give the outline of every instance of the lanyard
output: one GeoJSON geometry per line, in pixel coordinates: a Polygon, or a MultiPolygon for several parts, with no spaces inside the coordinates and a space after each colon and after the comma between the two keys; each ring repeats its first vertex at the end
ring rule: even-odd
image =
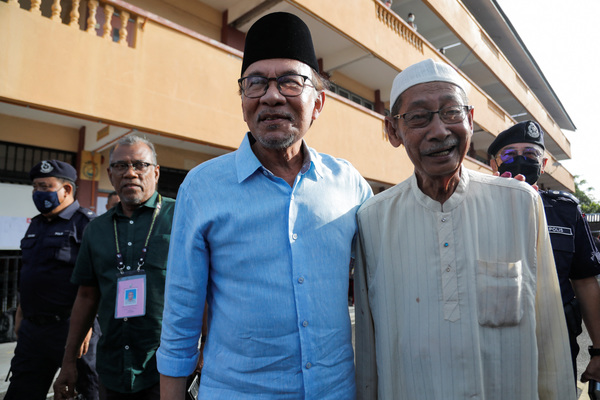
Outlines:
{"type": "MultiPolygon", "coordinates": [[[[160,212],[162,202],[162,198],[160,194],[158,196],[158,202],[153,213],[151,223],[142,251],[138,264],[137,271],[139,271],[144,264],[147,252],[147,248],[150,236],[153,229],[154,224],[157,217],[160,212]]],[[[118,267],[117,268],[121,274],[123,274],[124,266],[123,257],[119,247],[117,230],[116,213],[113,217],[114,232],[116,247],[117,255],[116,253],[118,267]]]]}

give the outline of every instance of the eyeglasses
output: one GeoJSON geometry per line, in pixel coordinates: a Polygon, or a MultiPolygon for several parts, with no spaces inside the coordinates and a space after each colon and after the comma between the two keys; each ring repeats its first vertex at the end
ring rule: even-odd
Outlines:
{"type": "Polygon", "coordinates": [[[298,96],[302,93],[306,83],[310,78],[306,76],[297,74],[286,74],[273,78],[268,78],[261,76],[249,76],[239,79],[238,82],[241,92],[248,98],[258,98],[264,96],[267,92],[270,81],[276,81],[279,92],[286,97],[294,97],[298,96]]]}
{"type": "Polygon", "coordinates": [[[543,154],[537,149],[533,147],[527,147],[520,150],[512,148],[508,148],[502,151],[497,155],[503,163],[512,163],[517,156],[522,156],[529,160],[534,161],[539,161],[543,154]]]}
{"type": "Polygon", "coordinates": [[[145,162],[139,161],[135,161],[131,163],[123,162],[115,162],[110,164],[111,169],[118,173],[124,173],[129,170],[130,167],[133,167],[134,171],[142,174],[146,172],[150,166],[155,166],[156,164],[145,162]]]}
{"type": "Polygon", "coordinates": [[[403,118],[406,125],[410,128],[421,128],[427,126],[433,118],[433,114],[439,114],[441,121],[447,124],[454,124],[462,122],[466,118],[467,114],[473,107],[465,105],[457,105],[443,108],[437,111],[420,110],[408,112],[403,114],[398,114],[392,117],[398,119],[403,118]]]}

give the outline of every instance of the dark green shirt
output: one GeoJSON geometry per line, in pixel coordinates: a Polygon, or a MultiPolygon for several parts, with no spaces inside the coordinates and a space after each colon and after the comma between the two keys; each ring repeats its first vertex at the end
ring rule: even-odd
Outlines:
{"type": "Polygon", "coordinates": [[[111,390],[124,393],[138,392],[159,382],[155,352],[159,348],[164,300],[164,290],[168,251],[175,201],[169,198],[162,197],[162,207],[156,219],[149,241],[146,259],[143,268],[146,273],[146,312],[145,316],[120,319],[114,319],[117,290],[117,256],[113,220],[117,221],[117,230],[120,250],[123,256],[125,268],[129,267],[131,271],[136,269],[158,200],[158,194],[156,193],[134,212],[131,218],[124,216],[120,203],[91,222],[85,231],[79,254],[71,280],[74,284],[98,287],[100,292],[98,315],[102,333],[97,350],[97,370],[104,385],[111,390]]]}

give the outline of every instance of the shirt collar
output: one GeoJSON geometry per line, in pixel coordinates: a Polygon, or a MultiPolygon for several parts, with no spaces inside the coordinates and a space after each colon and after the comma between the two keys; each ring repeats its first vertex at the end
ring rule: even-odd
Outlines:
{"type": "Polygon", "coordinates": [[[79,201],[75,200],[71,204],[61,211],[57,216],[63,219],[67,220],[71,219],[71,218],[80,207],[79,201]]]}
{"type": "MultiPolygon", "coordinates": [[[[235,159],[238,183],[242,182],[263,166],[253,152],[251,147],[255,140],[249,131],[245,136],[241,144],[236,152],[235,159]]],[[[318,177],[322,177],[322,169],[318,153],[309,147],[304,140],[302,140],[303,164],[300,173],[305,174],[312,170],[310,166],[314,166],[314,177],[315,181],[318,177]]],[[[307,177],[309,177],[313,174],[308,174],[307,177]]]]}
{"type": "MultiPolygon", "coordinates": [[[[156,190],[153,195],[141,205],[138,209],[141,207],[146,207],[154,209],[156,206],[158,202],[158,193],[156,190]]],[[[107,213],[113,212],[112,213],[117,215],[118,216],[125,217],[122,207],[122,206],[120,201],[119,203],[107,211],[107,213]]],[[[137,211],[137,209],[133,212],[137,211]]]]}

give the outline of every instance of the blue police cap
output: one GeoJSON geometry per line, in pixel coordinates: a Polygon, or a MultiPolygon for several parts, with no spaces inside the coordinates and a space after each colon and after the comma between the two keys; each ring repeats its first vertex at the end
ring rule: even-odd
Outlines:
{"type": "Polygon", "coordinates": [[[504,147],[510,144],[519,143],[531,143],[539,146],[543,149],[545,149],[544,142],[544,133],[538,123],[534,121],[524,121],[519,123],[518,123],[502,132],[501,132],[491,144],[488,149],[488,154],[493,157],[504,147]]]}
{"type": "Polygon", "coordinates": [[[64,179],[75,182],[77,178],[77,173],[74,167],[65,162],[57,160],[43,160],[31,169],[29,174],[32,181],[36,178],[54,177],[64,179]]]}

